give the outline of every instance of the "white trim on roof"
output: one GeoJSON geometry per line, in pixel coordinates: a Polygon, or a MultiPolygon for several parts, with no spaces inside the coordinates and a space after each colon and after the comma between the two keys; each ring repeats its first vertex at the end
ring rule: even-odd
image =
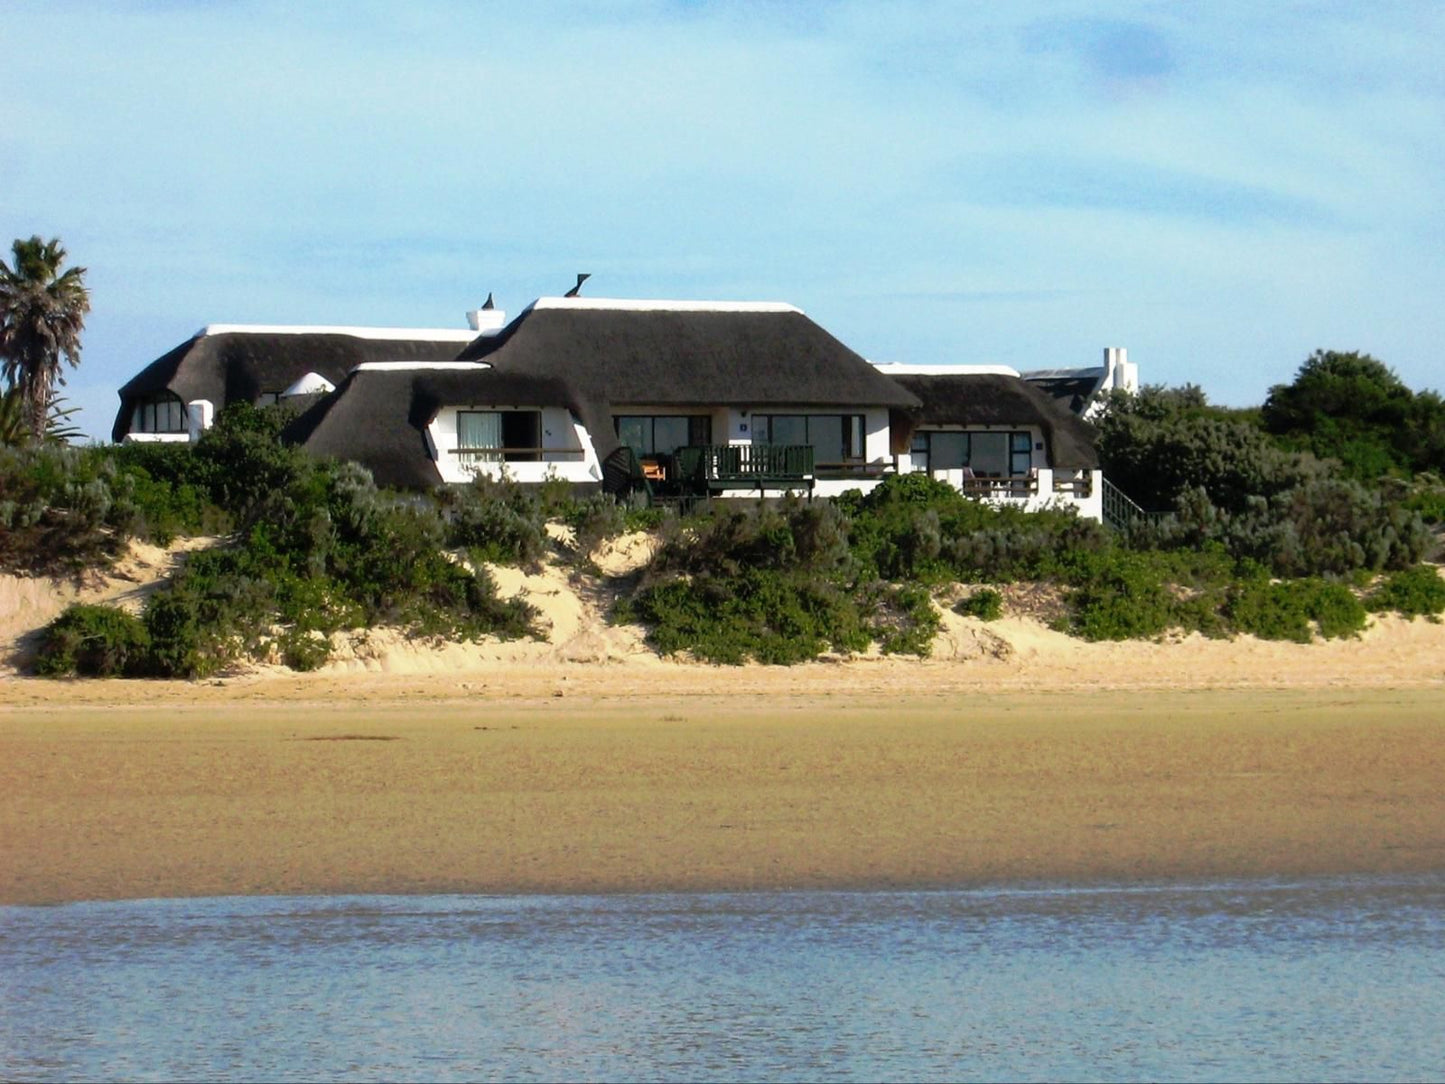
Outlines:
{"type": "Polygon", "coordinates": [[[696,300],[624,299],[578,297],[541,297],[527,307],[533,309],[567,309],[629,311],[718,312],[741,313],[793,313],[802,314],[802,310],[792,305],[779,302],[737,302],[696,300]]]}
{"type": "Polygon", "coordinates": [[[379,361],[362,363],[353,368],[352,372],[439,370],[487,370],[493,366],[487,363],[467,361],[379,361]]]}
{"type": "Polygon", "coordinates": [[[874,366],[881,372],[889,376],[905,375],[945,376],[950,375],[1000,375],[1020,377],[1020,372],[1012,367],[1000,364],[930,364],[882,363],[874,362],[874,366]]]}
{"type": "Polygon", "coordinates": [[[225,334],[334,334],[374,340],[429,341],[470,343],[482,333],[464,329],[399,328],[308,325],[304,326],[220,324],[210,324],[197,331],[197,337],[225,334]]]}

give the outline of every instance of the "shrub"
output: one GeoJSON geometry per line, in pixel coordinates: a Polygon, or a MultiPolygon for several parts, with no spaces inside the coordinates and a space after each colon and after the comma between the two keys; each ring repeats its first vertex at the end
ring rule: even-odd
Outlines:
{"type": "Polygon", "coordinates": [[[1312,639],[1316,628],[1322,637],[1331,638],[1353,635],[1363,629],[1366,619],[1364,607],[1343,584],[1314,579],[1281,582],[1253,581],[1235,585],[1229,592],[1225,605],[1226,614],[1236,629],[1269,640],[1290,640],[1306,644],[1312,639]]]}
{"type": "Polygon", "coordinates": [[[291,629],[286,631],[279,637],[277,645],[280,651],[282,660],[286,666],[296,671],[307,672],[320,668],[330,657],[330,643],[324,636],[298,629],[291,629]]]}
{"type": "Polygon", "coordinates": [[[1156,564],[1137,554],[1118,553],[1094,562],[1091,574],[1074,576],[1078,585],[1065,596],[1070,612],[1070,631],[1089,640],[1117,640],[1154,637],[1179,624],[1174,600],[1156,564]]]}
{"type": "Polygon", "coordinates": [[[492,479],[479,473],[469,485],[442,491],[442,499],[447,521],[446,535],[447,545],[468,550],[476,560],[532,568],[539,567],[546,550],[545,514],[537,497],[513,481],[492,479]]]}
{"type": "Polygon", "coordinates": [[[149,669],[150,637],[144,624],[132,614],[116,607],[77,604],[69,607],[43,631],[35,668],[40,676],[57,677],[78,675],[96,677],[139,676],[149,669]]]}
{"type": "Polygon", "coordinates": [[[961,599],[954,606],[954,611],[960,615],[976,617],[984,621],[993,621],[1002,618],[1002,594],[994,588],[984,587],[961,599]]]}
{"type": "Polygon", "coordinates": [[[1438,615],[1445,611],[1445,583],[1434,566],[1415,565],[1388,575],[1368,597],[1366,603],[1369,610],[1374,612],[1393,611],[1409,617],[1438,615]]]}

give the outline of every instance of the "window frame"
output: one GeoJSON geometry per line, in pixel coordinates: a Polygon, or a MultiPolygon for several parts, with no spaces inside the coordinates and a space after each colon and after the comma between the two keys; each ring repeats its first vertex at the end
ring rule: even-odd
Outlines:
{"type": "Polygon", "coordinates": [[[1009,475],[993,475],[975,474],[979,477],[1028,477],[1034,468],[1033,457],[1035,438],[1030,430],[965,430],[921,429],[914,432],[910,448],[911,455],[922,454],[927,457],[927,471],[968,469],[975,472],[973,442],[975,436],[1001,436],[1005,438],[1005,453],[1009,462],[1009,475]],[[934,436],[962,437],[966,445],[964,462],[958,466],[940,467],[935,465],[933,442],[934,436]]]}

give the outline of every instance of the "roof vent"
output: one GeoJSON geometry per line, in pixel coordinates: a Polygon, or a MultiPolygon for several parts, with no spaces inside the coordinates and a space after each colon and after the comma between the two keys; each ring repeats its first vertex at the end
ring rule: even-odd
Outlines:
{"type": "Polygon", "coordinates": [[[576,285],[563,296],[571,298],[577,297],[584,282],[591,277],[590,273],[578,273],[576,285]]]}

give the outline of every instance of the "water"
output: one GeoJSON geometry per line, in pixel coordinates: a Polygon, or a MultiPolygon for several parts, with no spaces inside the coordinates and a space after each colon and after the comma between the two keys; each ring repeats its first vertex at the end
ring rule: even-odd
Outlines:
{"type": "Polygon", "coordinates": [[[8,1079],[391,1080],[395,1079],[804,1080],[1024,1079],[1309,1080],[1440,1078],[1445,1063],[1445,877],[1121,889],[665,895],[586,897],[375,897],[222,899],[0,908],[0,1077],[8,1079]]]}

